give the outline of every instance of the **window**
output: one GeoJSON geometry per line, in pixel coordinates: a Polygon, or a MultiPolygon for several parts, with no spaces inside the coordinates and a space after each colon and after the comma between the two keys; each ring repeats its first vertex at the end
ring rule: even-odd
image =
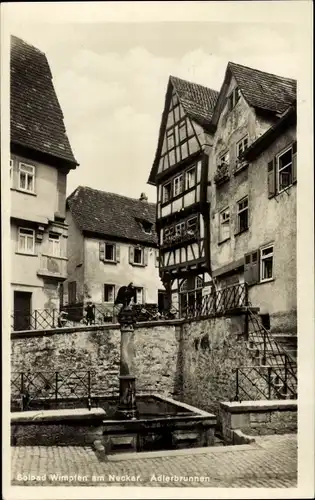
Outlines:
{"type": "Polygon", "coordinates": [[[248,227],[248,199],[247,197],[238,202],[238,224],[237,231],[238,233],[244,231],[249,228],[248,227]]]}
{"type": "Polygon", "coordinates": [[[246,136],[238,142],[236,144],[236,150],[237,158],[240,158],[247,148],[248,146],[248,136],[246,136]]]}
{"type": "Polygon", "coordinates": [[[229,110],[231,110],[234,108],[238,101],[240,97],[240,93],[238,87],[236,87],[232,92],[228,98],[228,102],[229,110]]]}
{"type": "Polygon", "coordinates": [[[293,163],[292,158],[293,157],[292,152],[292,148],[290,148],[278,156],[277,160],[278,174],[278,190],[279,192],[289,187],[292,183],[292,167],[293,163]]]}
{"type": "Polygon", "coordinates": [[[139,287],[136,287],[136,303],[138,304],[142,304],[143,302],[143,288],[139,287]]]}
{"type": "Polygon", "coordinates": [[[198,225],[198,221],[197,217],[193,217],[193,218],[187,220],[187,234],[191,236],[196,234],[198,225]]]}
{"type": "Polygon", "coordinates": [[[143,264],[143,257],[144,253],[142,248],[135,248],[134,251],[134,263],[137,264],[143,264]]]}
{"type": "Polygon", "coordinates": [[[267,246],[269,247],[262,248],[260,251],[261,271],[260,276],[260,280],[261,282],[273,279],[273,246],[267,246]]]}
{"type": "Polygon", "coordinates": [[[113,261],[115,260],[114,253],[115,255],[114,249],[114,245],[112,244],[105,243],[105,260],[113,261]]]}
{"type": "Polygon", "coordinates": [[[183,177],[184,176],[180,175],[175,178],[174,179],[174,197],[175,197],[181,193],[182,193],[183,189],[183,177]]]}
{"type": "Polygon", "coordinates": [[[73,281],[68,283],[68,302],[70,305],[76,303],[76,281],[73,281]]]}
{"type": "Polygon", "coordinates": [[[193,167],[186,171],[185,176],[185,189],[187,190],[195,186],[195,183],[196,171],[195,167],[193,167]]]}
{"type": "Polygon", "coordinates": [[[221,156],[219,161],[219,165],[227,164],[228,166],[230,157],[229,152],[229,151],[228,151],[223,155],[221,156]]]}
{"type": "Polygon", "coordinates": [[[182,236],[185,232],[186,227],[186,223],[185,222],[181,222],[181,223],[175,225],[175,232],[176,236],[182,236]]]}
{"type": "Polygon", "coordinates": [[[152,234],[152,229],[153,225],[152,223],[147,221],[143,221],[142,224],[143,231],[147,234],[152,234]]]}
{"type": "Polygon", "coordinates": [[[35,232],[33,229],[19,228],[18,239],[18,251],[22,253],[29,254],[34,254],[35,252],[35,232]]]}
{"type": "Polygon", "coordinates": [[[19,189],[23,190],[24,191],[34,193],[35,191],[35,167],[32,165],[25,164],[20,162],[19,167],[19,189]]]}
{"type": "Polygon", "coordinates": [[[104,284],[104,302],[114,302],[115,298],[115,286],[111,284],[104,284]]]}
{"type": "Polygon", "coordinates": [[[219,242],[222,242],[230,238],[230,213],[229,208],[227,208],[220,213],[220,229],[219,242]]]}
{"type": "Polygon", "coordinates": [[[171,197],[172,188],[171,185],[171,181],[163,186],[163,203],[170,201],[171,197]]]}
{"type": "Polygon", "coordinates": [[[48,252],[50,256],[60,257],[60,237],[58,234],[50,233],[49,234],[49,238],[48,242],[49,242],[48,248],[48,252]]]}
{"type": "Polygon", "coordinates": [[[167,136],[167,145],[169,150],[175,147],[175,140],[174,133],[174,129],[169,129],[166,134],[167,136]]]}
{"type": "Polygon", "coordinates": [[[13,161],[14,160],[10,159],[10,184],[12,188],[13,186],[13,161]]]}

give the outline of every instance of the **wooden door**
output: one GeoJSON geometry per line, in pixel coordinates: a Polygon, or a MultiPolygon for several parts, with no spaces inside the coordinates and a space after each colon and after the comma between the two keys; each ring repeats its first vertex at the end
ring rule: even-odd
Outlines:
{"type": "Polygon", "coordinates": [[[28,292],[24,292],[14,291],[14,330],[17,331],[26,330],[30,329],[31,325],[31,299],[32,293],[28,292]]]}

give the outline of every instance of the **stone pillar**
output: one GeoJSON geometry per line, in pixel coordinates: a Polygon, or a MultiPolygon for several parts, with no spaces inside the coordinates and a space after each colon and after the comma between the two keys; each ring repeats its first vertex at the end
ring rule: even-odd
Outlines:
{"type": "Polygon", "coordinates": [[[135,322],[134,313],[131,307],[127,306],[121,310],[118,316],[118,322],[120,323],[121,333],[120,356],[120,374],[119,378],[120,382],[119,387],[119,403],[116,417],[123,419],[136,419],[138,414],[137,410],[134,369],[135,356],[134,351],[134,326],[135,322]]]}

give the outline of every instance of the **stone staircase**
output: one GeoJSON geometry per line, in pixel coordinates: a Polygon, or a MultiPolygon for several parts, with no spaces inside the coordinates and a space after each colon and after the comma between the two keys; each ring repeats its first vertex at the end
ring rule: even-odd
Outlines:
{"type": "Polygon", "coordinates": [[[248,333],[247,348],[251,357],[251,366],[244,366],[239,368],[238,375],[238,396],[243,392],[243,400],[244,395],[250,399],[297,399],[297,393],[296,339],[293,336],[290,344],[287,338],[277,336],[270,333],[263,325],[256,311],[249,307],[248,310],[248,333]]]}

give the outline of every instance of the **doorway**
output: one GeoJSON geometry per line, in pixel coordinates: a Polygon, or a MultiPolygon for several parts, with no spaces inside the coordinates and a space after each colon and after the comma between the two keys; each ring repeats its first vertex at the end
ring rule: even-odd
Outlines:
{"type": "Polygon", "coordinates": [[[31,328],[31,302],[32,292],[26,292],[14,291],[14,330],[16,331],[27,330],[31,328]]]}
{"type": "Polygon", "coordinates": [[[168,303],[167,292],[164,290],[158,290],[158,311],[161,313],[165,312],[168,308],[168,303]]]}

